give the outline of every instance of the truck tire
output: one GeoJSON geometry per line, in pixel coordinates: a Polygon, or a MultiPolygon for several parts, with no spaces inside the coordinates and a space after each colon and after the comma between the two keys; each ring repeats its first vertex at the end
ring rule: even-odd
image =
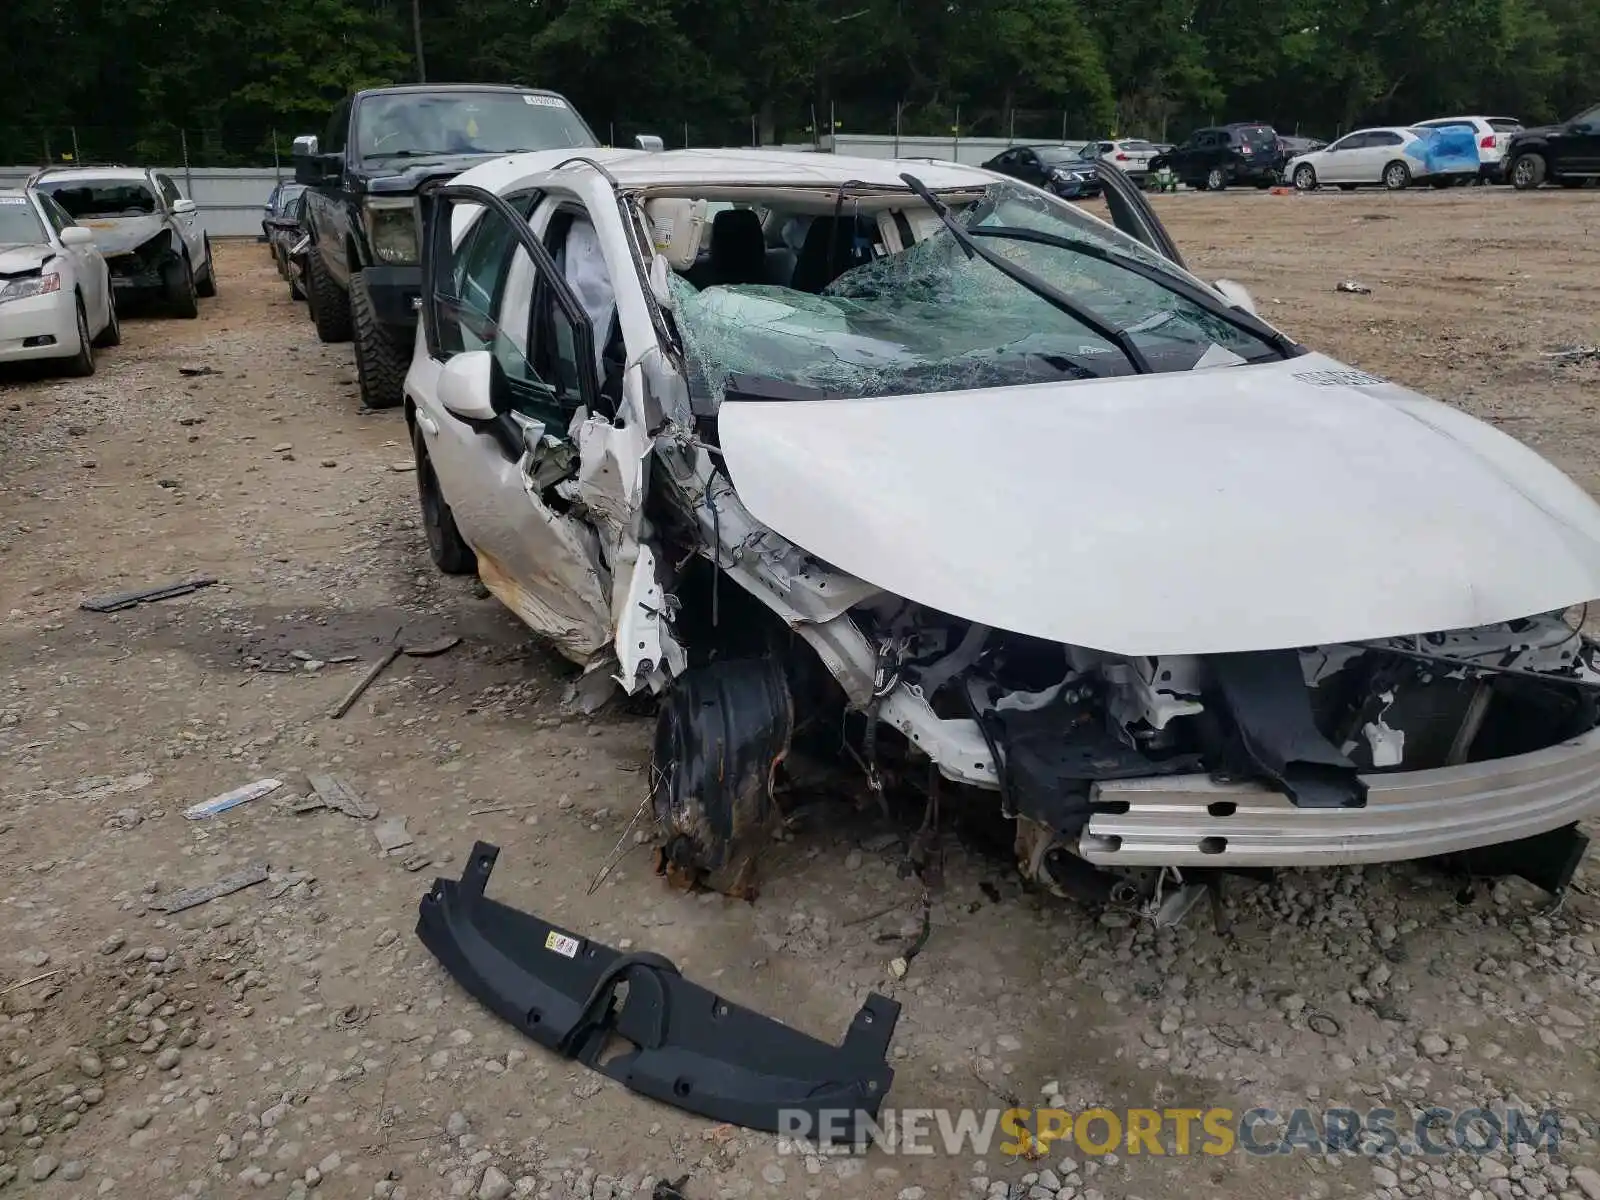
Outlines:
{"type": "Polygon", "coordinates": [[[306,266],[308,295],[311,314],[319,340],[324,343],[348,342],[352,337],[351,305],[349,296],[330,275],[322,261],[319,249],[313,247],[308,253],[306,266]]]}
{"type": "Polygon", "coordinates": [[[1547,171],[1547,165],[1543,155],[1536,152],[1531,152],[1518,155],[1509,168],[1508,175],[1515,190],[1535,190],[1544,182],[1547,171]]]}
{"type": "Polygon", "coordinates": [[[353,327],[355,355],[362,401],[368,408],[379,409],[397,406],[403,399],[403,385],[409,364],[411,347],[403,345],[378,321],[364,272],[352,274],[349,301],[353,327]]]}

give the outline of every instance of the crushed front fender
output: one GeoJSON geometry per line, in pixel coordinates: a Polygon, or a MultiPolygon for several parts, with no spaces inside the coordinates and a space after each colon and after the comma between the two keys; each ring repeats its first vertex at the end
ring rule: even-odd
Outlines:
{"type": "Polygon", "coordinates": [[[458,880],[438,879],[420,903],[417,935],[455,980],[490,1010],[541,1045],[609,1077],[640,1094],[714,1120],[777,1133],[804,1132],[818,1140],[864,1140],[868,1121],[875,1122],[894,1075],[884,1059],[901,1009],[899,1003],[875,993],[868,996],[838,1047],[828,1044],[733,1003],[682,977],[673,963],[657,954],[622,952],[578,936],[483,895],[499,849],[479,841],[458,880]]]}

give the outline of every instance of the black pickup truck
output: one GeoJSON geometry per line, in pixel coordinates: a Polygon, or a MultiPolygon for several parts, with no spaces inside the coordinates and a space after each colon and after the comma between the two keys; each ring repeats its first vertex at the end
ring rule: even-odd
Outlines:
{"type": "Polygon", "coordinates": [[[362,400],[370,408],[398,406],[413,349],[421,281],[418,197],[482,161],[511,152],[571,148],[576,154],[599,144],[588,126],[564,97],[545,90],[501,86],[424,84],[360,90],[336,105],[324,134],[294,139],[295,179],[306,186],[304,222],[313,244],[306,264],[306,288],[318,336],[324,343],[353,340],[362,400]]]}

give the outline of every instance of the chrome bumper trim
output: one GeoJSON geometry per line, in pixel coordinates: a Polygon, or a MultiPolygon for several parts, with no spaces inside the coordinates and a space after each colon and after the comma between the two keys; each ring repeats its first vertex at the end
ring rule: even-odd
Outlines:
{"type": "Polygon", "coordinates": [[[1416,859],[1517,840],[1564,826],[1600,807],[1600,728],[1555,746],[1515,757],[1422,771],[1363,777],[1369,792],[1364,809],[1298,809],[1283,795],[1255,783],[1218,783],[1203,774],[1100,782],[1091,790],[1094,802],[1127,804],[1127,812],[1094,815],[1080,837],[1079,854],[1101,866],[1316,867],[1416,859]]]}

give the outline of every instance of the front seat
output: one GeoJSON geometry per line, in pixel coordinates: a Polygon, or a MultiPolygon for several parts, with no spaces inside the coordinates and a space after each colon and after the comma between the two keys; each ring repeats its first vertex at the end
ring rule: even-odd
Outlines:
{"type": "Polygon", "coordinates": [[[767,282],[767,271],[765,238],[759,215],[752,209],[733,208],[721,211],[715,216],[711,231],[709,283],[715,285],[761,284],[767,282]]]}
{"type": "Polygon", "coordinates": [[[871,260],[870,240],[858,219],[851,217],[818,216],[811,223],[799,253],[790,287],[795,290],[817,294],[846,271],[871,260]]]}

